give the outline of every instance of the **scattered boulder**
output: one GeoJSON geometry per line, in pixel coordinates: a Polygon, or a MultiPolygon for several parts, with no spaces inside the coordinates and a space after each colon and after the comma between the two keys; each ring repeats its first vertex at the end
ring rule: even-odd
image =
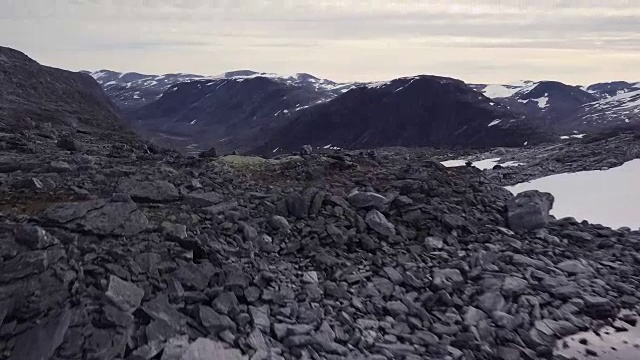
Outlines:
{"type": "Polygon", "coordinates": [[[550,219],[549,213],[552,208],[554,201],[554,197],[548,193],[543,193],[536,190],[531,190],[520,193],[510,200],[507,205],[509,226],[511,230],[519,232],[538,229],[544,227],[549,223],[550,219]]]}

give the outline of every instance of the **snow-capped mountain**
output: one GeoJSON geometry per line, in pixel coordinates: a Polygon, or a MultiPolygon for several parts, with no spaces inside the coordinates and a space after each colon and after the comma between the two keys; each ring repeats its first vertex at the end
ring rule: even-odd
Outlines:
{"type": "Polygon", "coordinates": [[[474,85],[475,89],[498,102],[506,105],[514,111],[525,114],[532,121],[538,123],[542,126],[560,133],[573,132],[595,132],[610,128],[614,128],[631,124],[640,123],[638,116],[640,105],[638,101],[640,89],[640,83],[632,83],[620,81],[605,83],[599,83],[584,87],[569,85],[554,81],[542,81],[538,82],[524,81],[519,83],[500,85],[474,85]]]}
{"type": "Polygon", "coordinates": [[[288,85],[304,87],[320,93],[328,100],[358,85],[351,83],[338,83],[325,79],[321,79],[307,73],[298,73],[294,75],[284,75],[243,70],[229,72],[216,76],[208,76],[192,74],[175,74],[153,75],[134,73],[123,73],[107,70],[101,70],[93,72],[84,71],[96,79],[103,87],[105,91],[122,111],[126,113],[140,108],[160,98],[162,94],[173,86],[181,83],[200,80],[213,80],[230,79],[236,81],[242,81],[258,77],[267,78],[288,85]]]}

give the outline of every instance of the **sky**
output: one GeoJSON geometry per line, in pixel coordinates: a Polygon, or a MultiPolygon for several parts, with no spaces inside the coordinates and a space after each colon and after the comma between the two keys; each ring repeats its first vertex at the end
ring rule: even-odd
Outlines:
{"type": "Polygon", "coordinates": [[[18,49],[41,63],[71,70],[93,70],[106,69],[156,74],[179,72],[212,75],[240,69],[288,74],[305,72],[337,81],[374,81],[419,74],[431,74],[458,78],[470,83],[507,83],[518,80],[557,80],[576,85],[616,80],[640,81],[640,0],[309,0],[0,0],[0,45],[18,49]]]}

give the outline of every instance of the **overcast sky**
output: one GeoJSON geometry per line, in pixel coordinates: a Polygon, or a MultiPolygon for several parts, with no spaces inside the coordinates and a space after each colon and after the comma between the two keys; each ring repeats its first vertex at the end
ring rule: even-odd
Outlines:
{"type": "Polygon", "coordinates": [[[384,80],[406,75],[431,74],[455,77],[469,82],[502,83],[522,79],[542,80],[551,79],[577,84],[616,80],[640,81],[640,0],[270,0],[0,0],[0,45],[17,48],[44,64],[73,70],[106,68],[121,71],[152,73],[187,72],[211,75],[239,69],[284,73],[308,72],[317,76],[342,81],[363,80],[384,80]]]}

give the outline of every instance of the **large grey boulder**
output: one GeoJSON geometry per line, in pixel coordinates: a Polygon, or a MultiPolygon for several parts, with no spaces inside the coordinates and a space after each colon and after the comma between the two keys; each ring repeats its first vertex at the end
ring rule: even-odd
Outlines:
{"type": "Polygon", "coordinates": [[[508,202],[507,206],[509,227],[514,231],[521,232],[538,229],[544,227],[549,223],[550,219],[549,213],[553,206],[554,198],[550,193],[545,193],[535,190],[531,190],[520,193],[508,202]]]}
{"type": "Polygon", "coordinates": [[[386,206],[389,200],[385,197],[376,193],[370,192],[364,192],[354,191],[348,195],[347,199],[350,204],[357,208],[373,208],[383,210],[386,206]]]}
{"type": "Polygon", "coordinates": [[[121,279],[117,276],[111,275],[107,291],[105,295],[111,302],[122,310],[128,313],[132,313],[139,307],[144,296],[144,290],[132,283],[121,279]]]}

